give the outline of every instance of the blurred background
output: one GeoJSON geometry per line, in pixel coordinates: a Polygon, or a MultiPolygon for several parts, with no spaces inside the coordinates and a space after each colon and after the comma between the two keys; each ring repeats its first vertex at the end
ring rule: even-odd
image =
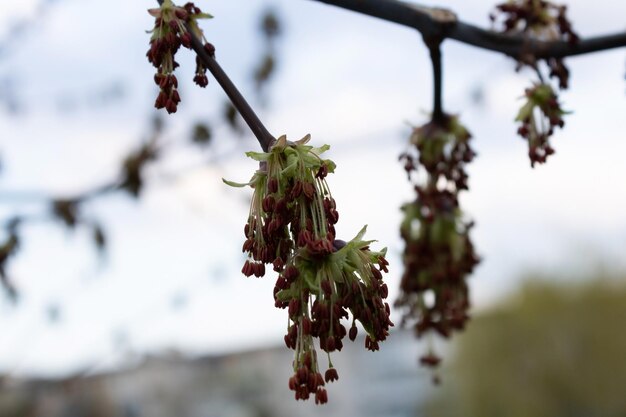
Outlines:
{"type": "MultiPolygon", "coordinates": [[[[517,136],[514,119],[533,74],[514,71],[515,63],[504,57],[451,41],[444,42],[444,106],[472,131],[478,157],[469,167],[470,191],[461,198],[467,214],[477,222],[472,238],[483,260],[471,279],[473,317],[466,332],[445,347],[441,386],[433,387],[429,371],[418,368],[417,357],[425,348],[410,332],[397,329],[376,354],[364,350],[362,338],[332,358],[342,378],[329,387],[330,403],[323,407],[295,402],[287,386],[292,354],[281,341],[286,329],[286,313],[273,307],[274,278],[247,279],[241,275],[243,231],[251,190],[228,188],[220,178],[246,182],[257,167],[242,153],[259,148],[214,81],[205,90],[192,85],[194,56],[181,50],[178,74],[182,101],[175,115],[159,114],[152,106],[157,93],[147,58],[151,1],[0,0],[0,245],[19,237],[19,245],[10,258],[2,259],[3,281],[0,292],[0,416],[191,416],[341,415],[352,416],[624,416],[626,404],[620,389],[626,382],[624,323],[626,318],[626,201],[623,184],[626,173],[624,50],[615,50],[567,59],[572,73],[570,90],[560,96],[565,108],[573,112],[552,141],[557,152],[546,165],[530,169],[526,144],[517,136]]],[[[368,237],[389,248],[389,301],[395,300],[401,272],[400,205],[414,196],[397,156],[406,148],[410,128],[426,121],[433,96],[429,54],[416,31],[307,0],[197,1],[214,19],[203,23],[206,37],[216,46],[218,60],[253,105],[272,133],[296,140],[310,133],[315,145],[331,144],[328,155],[339,167],[329,180],[341,217],[337,234],[347,240],[368,223],[368,237]]],[[[569,16],[582,37],[623,31],[626,6],[609,0],[569,1],[569,16]]],[[[488,28],[493,1],[441,1],[435,5],[453,9],[462,20],[488,28]]]]}

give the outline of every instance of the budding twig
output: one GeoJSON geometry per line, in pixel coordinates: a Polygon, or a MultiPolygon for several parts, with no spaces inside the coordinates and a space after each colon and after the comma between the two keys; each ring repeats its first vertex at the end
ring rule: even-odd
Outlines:
{"type": "MultiPolygon", "coordinates": [[[[251,130],[257,139],[263,150],[267,152],[270,146],[275,139],[269,132],[246,100],[218,63],[204,48],[203,42],[195,36],[194,32],[187,26],[187,31],[191,37],[191,44],[193,49],[203,64],[211,73],[220,85],[251,130]]],[[[161,6],[164,0],[157,0],[161,6]]]]}
{"type": "Polygon", "coordinates": [[[442,104],[442,70],[441,47],[442,38],[425,38],[425,41],[429,49],[433,70],[433,76],[434,80],[433,87],[433,95],[434,99],[433,104],[433,110],[432,117],[434,122],[443,122],[444,114],[442,104]]]}

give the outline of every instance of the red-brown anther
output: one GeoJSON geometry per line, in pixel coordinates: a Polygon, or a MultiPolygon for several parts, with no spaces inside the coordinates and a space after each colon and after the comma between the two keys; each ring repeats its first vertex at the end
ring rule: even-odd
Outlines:
{"type": "Polygon", "coordinates": [[[164,41],[170,48],[175,49],[177,42],[177,38],[175,34],[171,32],[168,32],[165,36],[164,41]]]}
{"type": "Polygon", "coordinates": [[[332,336],[330,336],[326,338],[325,344],[325,348],[324,350],[328,352],[332,352],[335,351],[336,347],[336,342],[334,337],[332,336]]]}
{"type": "Polygon", "coordinates": [[[274,208],[276,203],[274,197],[270,195],[269,195],[263,199],[262,203],[262,207],[264,211],[268,213],[272,212],[274,208]]]}
{"type": "Polygon", "coordinates": [[[271,235],[275,232],[280,229],[281,225],[275,220],[272,220],[268,225],[267,229],[267,233],[270,235],[271,235]]]}
{"type": "Polygon", "coordinates": [[[333,293],[332,286],[331,282],[328,280],[324,280],[321,282],[321,286],[322,290],[327,297],[330,297],[332,294],[333,293]]]}
{"type": "Polygon", "coordinates": [[[389,262],[382,256],[378,258],[378,262],[380,270],[386,272],[384,273],[388,273],[388,269],[387,267],[389,264],[389,262]]]}
{"type": "Polygon", "coordinates": [[[332,307],[332,312],[335,319],[337,319],[341,317],[342,315],[342,310],[339,304],[335,303],[336,304],[332,304],[331,309],[332,307]]]}
{"type": "Polygon", "coordinates": [[[353,341],[356,339],[358,332],[357,327],[353,324],[349,331],[349,338],[352,342],[353,341]]]}
{"type": "Polygon", "coordinates": [[[171,94],[171,98],[174,102],[178,104],[181,100],[179,94],[177,90],[173,90],[171,94]]]}
{"type": "Polygon", "coordinates": [[[290,264],[285,270],[283,274],[286,280],[290,283],[294,282],[297,277],[299,276],[299,272],[297,268],[295,266],[291,265],[290,264]]]}
{"type": "Polygon", "coordinates": [[[338,380],[338,373],[335,368],[330,368],[326,370],[325,375],[325,380],[327,383],[332,382],[338,380]]]}
{"type": "Polygon", "coordinates": [[[316,178],[323,179],[327,176],[328,172],[328,168],[325,163],[322,165],[321,165],[316,174],[316,178]]]}
{"type": "Polygon", "coordinates": [[[243,266],[242,271],[243,274],[248,277],[252,275],[254,271],[253,272],[253,268],[251,264],[248,260],[246,260],[243,266]]]}
{"type": "Polygon", "coordinates": [[[306,230],[301,230],[298,235],[297,244],[299,247],[303,247],[307,246],[311,241],[312,243],[312,235],[310,231],[306,230]]]}
{"type": "Polygon", "coordinates": [[[294,340],[293,342],[289,335],[285,335],[284,337],[284,341],[287,347],[287,348],[294,349],[295,349],[296,345],[294,340]]]}
{"type": "MultiPolygon", "coordinates": [[[[382,280],[382,273],[378,270],[372,266],[370,270],[371,270],[372,274],[376,280],[382,280]]],[[[387,297],[382,297],[385,298],[387,297]]]]}
{"type": "Polygon", "coordinates": [[[285,213],[287,210],[287,205],[288,203],[286,199],[284,198],[280,198],[276,203],[274,211],[277,213],[285,213]]]}
{"type": "Polygon", "coordinates": [[[260,248],[258,252],[258,257],[254,258],[257,260],[264,262],[266,262],[268,257],[269,257],[269,250],[268,246],[264,246],[260,248]]]}
{"type": "Polygon", "coordinates": [[[215,46],[210,43],[206,43],[204,46],[205,51],[206,51],[209,56],[214,57],[215,55],[215,46]]]}
{"type": "Polygon", "coordinates": [[[388,288],[386,284],[382,284],[379,288],[379,294],[381,298],[387,298],[388,294],[388,288]]]}
{"type": "Polygon", "coordinates": [[[295,376],[293,376],[289,378],[289,380],[288,385],[290,390],[295,391],[297,388],[297,384],[295,376]]]}
{"type": "Polygon", "coordinates": [[[278,289],[278,291],[286,289],[289,287],[289,284],[285,278],[279,275],[279,276],[276,281],[275,286],[276,289],[278,289]]]}
{"type": "Polygon", "coordinates": [[[429,353],[429,354],[421,356],[420,359],[420,363],[423,365],[430,367],[435,367],[440,363],[441,359],[437,356],[431,353],[429,353]]]}
{"type": "Polygon", "coordinates": [[[316,381],[316,385],[319,387],[324,386],[325,384],[323,376],[322,377],[321,373],[317,372],[315,375],[316,381]]]}
{"type": "Polygon", "coordinates": [[[303,189],[303,184],[302,182],[298,180],[291,189],[290,194],[290,198],[293,200],[297,199],[302,193],[303,189]]]}
{"type": "Polygon", "coordinates": [[[298,384],[303,385],[307,383],[309,375],[309,372],[307,368],[302,367],[297,370],[296,377],[298,384]]]}
{"type": "Polygon", "coordinates": [[[315,396],[315,400],[316,404],[324,404],[328,402],[327,392],[325,389],[321,388],[316,391],[315,396]]]}
{"type": "Polygon", "coordinates": [[[302,319],[302,330],[304,335],[311,335],[312,325],[312,323],[310,319],[306,317],[302,319]]]}
{"type": "Polygon", "coordinates": [[[292,317],[300,314],[300,300],[298,299],[293,299],[289,302],[288,313],[290,317],[292,317]]]}
{"type": "Polygon", "coordinates": [[[302,190],[307,199],[312,200],[314,197],[316,192],[315,187],[312,183],[307,182],[303,182],[305,183],[302,183],[302,190]]]}
{"type": "Polygon", "coordinates": [[[170,100],[167,100],[165,107],[168,113],[171,114],[176,112],[177,110],[177,106],[175,102],[173,100],[169,99],[170,100]]]}
{"type": "Polygon", "coordinates": [[[182,20],[185,21],[187,20],[188,16],[188,14],[186,10],[184,9],[178,8],[175,10],[175,14],[177,18],[182,20]]]}
{"type": "Polygon", "coordinates": [[[209,84],[207,76],[202,74],[198,74],[196,75],[195,75],[193,80],[196,84],[202,88],[204,88],[209,84]]]}
{"type": "Polygon", "coordinates": [[[310,395],[310,394],[307,389],[306,386],[302,386],[298,388],[300,399],[304,400],[308,400],[310,395]]]}
{"type": "Polygon", "coordinates": [[[276,193],[278,192],[278,188],[279,182],[278,184],[278,179],[274,177],[270,177],[272,178],[269,178],[267,185],[269,193],[276,193]]]}
{"type": "Polygon", "coordinates": [[[253,265],[255,266],[254,273],[255,277],[260,277],[264,276],[265,272],[265,265],[262,263],[257,263],[253,265]]]}
{"type": "Polygon", "coordinates": [[[251,238],[248,238],[244,243],[242,247],[242,252],[249,252],[253,249],[255,241],[251,238]]]}
{"type": "Polygon", "coordinates": [[[165,106],[166,100],[167,100],[165,95],[161,93],[162,94],[159,94],[155,102],[155,108],[160,109],[164,108],[165,106]]]}
{"type": "Polygon", "coordinates": [[[379,350],[379,346],[377,341],[373,340],[368,334],[365,339],[365,348],[371,351],[375,351],[379,350]]]}
{"type": "Polygon", "coordinates": [[[303,362],[306,369],[311,369],[312,367],[312,360],[310,351],[307,351],[304,356],[304,358],[303,362]]]}
{"type": "MultiPolygon", "coordinates": [[[[335,321],[335,334],[337,334],[337,342],[341,344],[341,339],[345,337],[347,333],[345,326],[344,326],[337,321],[336,323],[335,321]]],[[[340,350],[339,346],[337,346],[338,350],[340,350]]]]}
{"type": "Polygon", "coordinates": [[[274,259],[273,264],[273,270],[276,272],[280,272],[283,270],[284,266],[284,262],[281,257],[278,257],[274,259]]]}

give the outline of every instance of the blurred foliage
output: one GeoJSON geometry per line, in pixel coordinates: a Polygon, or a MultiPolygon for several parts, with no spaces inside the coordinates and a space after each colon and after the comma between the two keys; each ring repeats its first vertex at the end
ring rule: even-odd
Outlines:
{"type": "Polygon", "coordinates": [[[206,123],[199,122],[194,125],[192,132],[191,138],[192,142],[198,145],[205,146],[211,144],[212,134],[211,126],[206,123]]]}
{"type": "Polygon", "coordinates": [[[279,15],[276,10],[272,8],[268,8],[263,13],[260,20],[259,28],[261,32],[263,41],[263,51],[260,55],[258,62],[255,67],[253,73],[253,77],[255,82],[257,93],[262,103],[266,103],[267,96],[265,91],[269,82],[275,74],[278,60],[277,53],[276,42],[283,31],[282,24],[279,15]]]}
{"type": "Polygon", "coordinates": [[[550,284],[543,280],[530,280],[519,292],[497,308],[478,316],[460,340],[454,364],[449,368],[440,395],[426,406],[421,415],[432,417],[462,416],[467,417],[596,417],[626,416],[626,334],[623,330],[626,322],[626,280],[603,278],[581,284],[564,283],[550,284]]]}

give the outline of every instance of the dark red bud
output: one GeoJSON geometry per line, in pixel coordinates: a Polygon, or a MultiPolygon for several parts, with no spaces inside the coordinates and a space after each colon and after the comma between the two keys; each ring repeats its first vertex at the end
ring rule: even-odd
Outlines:
{"type": "Polygon", "coordinates": [[[357,327],[354,325],[350,328],[349,333],[349,338],[352,342],[353,341],[356,339],[358,332],[357,327]]]}
{"type": "Polygon", "coordinates": [[[206,51],[209,56],[214,57],[215,55],[215,47],[210,43],[206,43],[204,46],[204,50],[206,51]]]}
{"type": "Polygon", "coordinates": [[[325,373],[325,380],[328,384],[328,382],[332,382],[338,380],[338,374],[335,368],[329,368],[325,373]]]}

